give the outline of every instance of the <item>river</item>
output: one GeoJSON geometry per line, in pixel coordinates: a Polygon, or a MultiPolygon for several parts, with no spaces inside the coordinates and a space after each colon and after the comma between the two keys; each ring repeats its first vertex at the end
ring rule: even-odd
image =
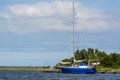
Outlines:
{"type": "Polygon", "coordinates": [[[70,74],[56,73],[49,73],[37,71],[0,71],[0,80],[120,80],[120,74],[114,74],[110,73],[100,74],[101,73],[97,74],[99,73],[95,74],[70,74]]]}

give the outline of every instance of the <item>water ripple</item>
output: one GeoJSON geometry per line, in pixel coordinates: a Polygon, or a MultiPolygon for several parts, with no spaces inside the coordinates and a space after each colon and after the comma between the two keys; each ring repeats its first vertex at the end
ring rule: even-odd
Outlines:
{"type": "Polygon", "coordinates": [[[0,71],[0,80],[120,80],[120,74],[70,74],[56,73],[46,73],[38,71],[0,71]]]}

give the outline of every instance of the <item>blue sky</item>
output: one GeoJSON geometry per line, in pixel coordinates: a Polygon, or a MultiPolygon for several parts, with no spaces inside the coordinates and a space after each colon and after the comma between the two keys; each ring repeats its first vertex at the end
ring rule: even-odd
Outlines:
{"type": "MultiPolygon", "coordinates": [[[[65,58],[70,57],[73,55],[72,50],[72,0],[0,0],[0,56],[0,66],[36,66],[49,65],[53,66],[61,60],[65,58]]],[[[119,50],[120,44],[120,22],[120,9],[119,11],[120,5],[119,6],[120,0],[111,0],[107,1],[103,0],[75,0],[75,42],[77,43],[79,49],[88,48],[97,48],[102,51],[104,51],[108,53],[115,52],[120,53],[120,48],[119,50]]]]}

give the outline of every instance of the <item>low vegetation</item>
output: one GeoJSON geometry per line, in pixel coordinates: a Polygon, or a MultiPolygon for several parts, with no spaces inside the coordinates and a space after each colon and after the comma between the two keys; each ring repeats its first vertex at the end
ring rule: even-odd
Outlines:
{"type": "Polygon", "coordinates": [[[48,70],[52,67],[48,66],[0,66],[0,70],[29,70],[33,71],[31,70],[42,71],[50,71],[48,70]]]}

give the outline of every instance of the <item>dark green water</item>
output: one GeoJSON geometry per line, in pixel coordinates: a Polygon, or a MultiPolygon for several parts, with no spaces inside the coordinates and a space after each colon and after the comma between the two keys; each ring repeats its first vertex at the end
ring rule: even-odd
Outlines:
{"type": "Polygon", "coordinates": [[[47,73],[36,71],[0,71],[0,80],[120,80],[120,74],[107,74],[109,73],[103,74],[70,74],[56,73],[47,73]]]}

